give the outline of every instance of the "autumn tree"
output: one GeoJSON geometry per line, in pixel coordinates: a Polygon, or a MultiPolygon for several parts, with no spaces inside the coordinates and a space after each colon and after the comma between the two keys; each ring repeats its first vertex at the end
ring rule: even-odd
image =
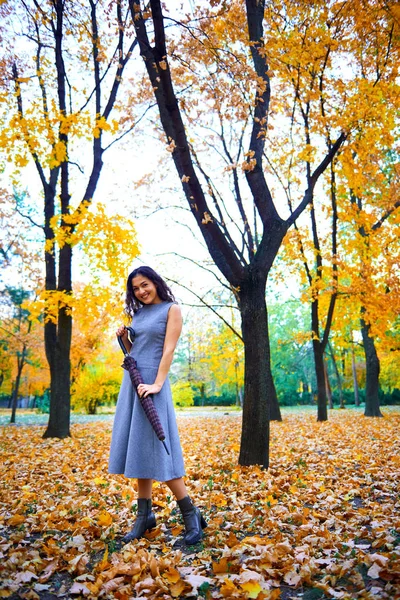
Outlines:
{"type": "Polygon", "coordinates": [[[1,295],[0,343],[9,357],[12,369],[10,374],[12,375],[11,396],[11,413],[10,422],[15,424],[16,418],[16,413],[21,385],[22,375],[29,365],[34,365],[37,370],[40,370],[40,338],[37,337],[40,330],[29,318],[29,312],[23,308],[24,301],[29,297],[29,292],[24,289],[6,286],[1,295]]]}
{"type": "MultiPolygon", "coordinates": [[[[269,406],[276,393],[271,372],[265,288],[269,271],[287,231],[312,200],[316,183],[344,142],[347,134],[338,121],[332,127],[332,147],[326,151],[314,153],[313,160],[308,160],[303,194],[293,212],[286,219],[280,215],[265,175],[264,156],[270,145],[268,132],[272,109],[278,106],[279,90],[271,91],[269,64],[272,58],[267,40],[275,35],[268,21],[264,22],[265,6],[264,1],[246,0],[246,12],[240,3],[213,3],[213,7],[200,10],[193,25],[185,22],[186,48],[173,41],[167,46],[162,8],[158,0],[150,1],[154,39],[150,39],[146,20],[139,2],[131,0],[130,5],[140,50],[156,98],[163,130],[189,206],[214,261],[236,294],[241,314],[245,361],[245,384],[241,449],[239,461],[241,465],[258,464],[269,467],[269,406]],[[211,144],[218,143],[233,188],[233,206],[226,208],[226,191],[218,188],[195,149],[195,120],[200,121],[202,116],[199,104],[208,108],[209,127],[213,133],[211,144]],[[180,90],[183,81],[190,82],[191,96],[178,97],[173,84],[180,90]],[[246,180],[250,194],[243,189],[243,174],[246,180]],[[193,133],[189,142],[187,131],[193,133]]],[[[286,21],[288,32],[296,27],[295,20],[286,19],[282,6],[282,18],[286,21]]]]}
{"type": "Polygon", "coordinates": [[[57,0],[22,1],[1,4],[2,31],[1,94],[2,105],[0,147],[15,167],[12,177],[15,184],[24,183],[24,166],[34,164],[42,192],[43,204],[43,223],[39,221],[45,243],[44,253],[45,271],[45,318],[44,331],[46,354],[51,374],[50,415],[45,437],[64,437],[70,435],[70,352],[72,329],[71,299],[72,295],[72,251],[75,233],[93,198],[103,166],[104,153],[115,141],[131,130],[134,124],[129,108],[129,102],[125,102],[124,115],[113,115],[125,71],[136,42],[130,39],[125,2],[108,3],[91,0],[83,2],[57,0]],[[60,234],[55,236],[55,226],[60,234]]]}
{"type": "Polygon", "coordinates": [[[10,394],[12,411],[11,422],[15,422],[16,410],[21,387],[22,374],[27,372],[30,365],[36,367],[38,371],[42,372],[40,358],[41,350],[38,338],[40,327],[34,326],[29,319],[29,313],[23,306],[25,301],[32,295],[39,278],[39,262],[37,237],[28,220],[21,215],[19,209],[21,204],[21,200],[16,193],[10,193],[4,189],[0,189],[0,262],[1,266],[0,289],[0,309],[1,383],[10,394]]]}
{"type": "MultiPolygon", "coordinates": [[[[310,132],[319,127],[327,149],[332,147],[331,119],[327,119],[330,94],[334,93],[342,105],[342,115],[352,132],[343,151],[332,161],[325,177],[324,188],[320,186],[309,209],[310,224],[295,224],[295,231],[289,234],[296,248],[289,242],[287,262],[294,266],[293,259],[300,257],[303,264],[311,314],[310,325],[318,389],[318,420],[327,420],[327,399],[324,362],[324,353],[327,348],[339,290],[339,271],[346,261],[345,253],[340,249],[339,229],[343,230],[338,217],[347,210],[340,178],[346,173],[348,186],[359,186],[360,174],[350,167],[362,147],[362,157],[371,162],[391,138],[395,127],[396,101],[396,58],[399,52],[394,44],[395,15],[379,4],[351,2],[335,12],[316,4],[308,12],[313,19],[300,21],[297,31],[293,35],[302,40],[303,51],[301,55],[296,54],[296,46],[292,45],[287,34],[287,44],[282,51],[282,60],[278,68],[287,72],[287,79],[294,91],[295,102],[299,109],[299,119],[289,94],[286,103],[292,115],[290,127],[290,146],[285,146],[268,160],[268,166],[279,182],[285,194],[291,211],[294,194],[300,180],[297,146],[300,135],[308,142],[304,155],[307,165],[316,148],[311,144],[310,132]],[[330,61],[340,44],[342,50],[347,49],[352,67],[351,73],[342,72],[339,80],[332,82],[331,77],[337,60],[330,61]],[[324,57],[322,63],[313,50],[324,34],[325,40],[321,51],[324,57]],[[282,165],[288,174],[287,179],[281,176],[280,169],[282,165]],[[382,96],[388,100],[382,109],[382,96]],[[323,22],[328,24],[323,34],[323,22]],[[362,96],[353,93],[358,88],[362,96]]],[[[355,266],[348,261],[347,268],[351,271],[355,266]]],[[[371,174],[371,169],[366,166],[365,173],[371,174]]]]}
{"type": "Polygon", "coordinates": [[[116,402],[120,385],[121,377],[121,367],[117,360],[115,360],[115,349],[109,349],[98,353],[96,357],[89,363],[80,369],[73,383],[71,399],[73,408],[77,410],[83,409],[88,414],[96,414],[97,410],[100,405],[110,405],[116,402]]]}
{"type": "Polygon", "coordinates": [[[375,338],[385,336],[382,326],[390,312],[386,308],[396,299],[397,277],[393,264],[397,262],[396,254],[398,243],[397,225],[400,203],[398,199],[399,181],[398,122],[399,100],[398,80],[399,64],[399,16],[398,7],[389,3],[372,3],[368,15],[363,12],[354,16],[354,27],[357,34],[354,41],[357,46],[357,68],[366,93],[373,101],[359,108],[363,115],[363,127],[359,127],[353,145],[344,152],[341,162],[347,190],[343,190],[348,203],[344,212],[345,220],[351,213],[355,227],[353,235],[354,243],[351,252],[358,264],[358,277],[353,278],[354,289],[358,291],[360,322],[366,361],[366,393],[365,416],[381,416],[379,405],[379,379],[380,367],[375,338]],[[375,124],[374,111],[379,111],[379,128],[375,124]]]}

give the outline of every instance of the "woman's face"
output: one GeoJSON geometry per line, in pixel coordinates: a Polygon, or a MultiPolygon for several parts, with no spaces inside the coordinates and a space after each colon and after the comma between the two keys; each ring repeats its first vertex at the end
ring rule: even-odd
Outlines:
{"type": "Polygon", "coordinates": [[[156,286],[151,280],[144,276],[139,274],[132,279],[132,286],[133,292],[137,300],[143,304],[156,304],[162,302],[158,295],[156,286]]]}

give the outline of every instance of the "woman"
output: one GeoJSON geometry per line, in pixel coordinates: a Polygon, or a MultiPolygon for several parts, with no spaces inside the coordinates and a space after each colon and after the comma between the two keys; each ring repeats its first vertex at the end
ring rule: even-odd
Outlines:
{"type": "MultiPolygon", "coordinates": [[[[122,540],[126,542],[141,538],[146,531],[156,526],[156,520],[152,508],[152,480],[164,481],[175,496],[183,517],[185,528],[184,542],[189,545],[197,543],[202,537],[202,529],[206,526],[206,522],[189,497],[183,479],[185,471],[168,376],[174,353],[182,328],[181,312],[170,289],[161,277],[150,267],[143,266],[136,269],[128,276],[126,295],[126,312],[133,318],[132,323],[135,333],[133,355],[145,383],[138,386],[139,397],[152,395],[165,435],[170,454],[166,453],[146,416],[127,372],[125,372],[118,399],[113,429],[109,461],[109,473],[122,474],[129,478],[136,478],[138,483],[138,507],[136,520],[131,531],[122,540]]],[[[120,326],[115,334],[121,337],[127,350],[132,350],[125,326],[120,326]]]]}

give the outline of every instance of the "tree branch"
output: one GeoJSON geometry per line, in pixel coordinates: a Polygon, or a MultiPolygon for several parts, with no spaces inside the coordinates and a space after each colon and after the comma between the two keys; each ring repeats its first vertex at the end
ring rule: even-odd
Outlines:
{"type": "Polygon", "coordinates": [[[214,307],[206,302],[203,298],[196,293],[190,288],[181,283],[167,277],[167,281],[179,286],[190,292],[192,294],[205,306],[213,312],[219,319],[223,321],[226,326],[243,342],[243,338],[235,329],[221,314],[216,311],[214,307]]]}
{"type": "Polygon", "coordinates": [[[347,133],[342,132],[327,154],[312,174],[309,181],[309,186],[305,192],[302,202],[297,207],[286,221],[286,225],[290,227],[303,211],[308,204],[312,201],[314,188],[319,178],[336,155],[344,142],[349,137],[347,133]]]}
{"type": "Polygon", "coordinates": [[[139,0],[130,0],[131,13],[140,49],[154,92],[158,106],[162,125],[172,152],[172,156],[187,200],[212,257],[228,281],[237,286],[244,276],[244,268],[240,263],[220,228],[214,220],[195,170],[180,110],[173,87],[166,53],[162,14],[160,0],[150,0],[155,31],[156,43],[154,49],[150,45],[144,20],[141,10],[139,0]]]}

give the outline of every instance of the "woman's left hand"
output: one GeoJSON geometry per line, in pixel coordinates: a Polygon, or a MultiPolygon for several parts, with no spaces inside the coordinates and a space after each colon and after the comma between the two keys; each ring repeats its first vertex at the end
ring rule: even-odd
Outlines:
{"type": "Polygon", "coordinates": [[[156,394],[160,392],[162,386],[154,383],[155,384],[148,385],[150,384],[139,384],[138,388],[137,388],[139,396],[145,398],[149,395],[156,394]]]}

